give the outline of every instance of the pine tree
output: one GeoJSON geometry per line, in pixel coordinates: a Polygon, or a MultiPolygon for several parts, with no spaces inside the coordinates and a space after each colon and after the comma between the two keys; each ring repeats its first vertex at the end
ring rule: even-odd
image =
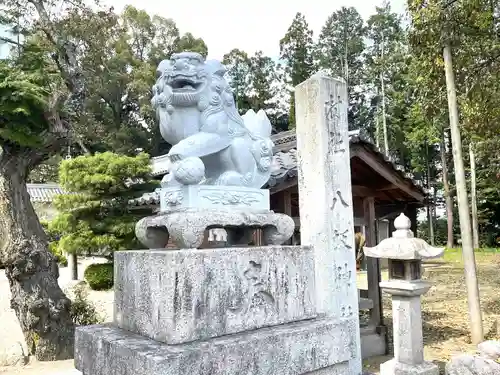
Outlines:
{"type": "Polygon", "coordinates": [[[92,156],[82,156],[62,161],[59,172],[59,180],[62,187],[72,193],[56,196],[55,205],[60,213],[56,218],[49,223],[49,231],[59,235],[58,247],[61,252],[84,254],[96,254],[109,256],[113,251],[120,250],[136,249],[140,246],[135,236],[135,225],[139,219],[148,213],[140,210],[129,203],[146,192],[151,192],[157,184],[150,179],[151,168],[148,154],[143,153],[132,157],[107,152],[96,154],[92,156]]]}
{"type": "Polygon", "coordinates": [[[348,119],[350,128],[361,128],[364,121],[362,112],[365,99],[362,93],[360,86],[363,80],[363,53],[365,46],[364,40],[365,34],[365,27],[363,19],[357,10],[353,7],[342,7],[341,9],[333,13],[327,20],[321,31],[318,42],[316,47],[315,56],[319,64],[319,68],[327,71],[333,76],[341,77],[345,79],[347,84],[349,103],[349,110],[348,119]]]}
{"type": "Polygon", "coordinates": [[[276,94],[275,83],[277,78],[275,62],[269,57],[264,55],[262,51],[257,51],[250,59],[250,90],[249,97],[251,105],[251,108],[257,111],[261,109],[265,110],[274,109],[274,104],[270,102],[276,94]]]}
{"type": "Polygon", "coordinates": [[[376,7],[376,13],[368,18],[367,25],[367,31],[366,35],[370,42],[364,53],[365,67],[364,79],[370,90],[376,99],[375,102],[376,106],[373,111],[377,117],[374,122],[379,124],[378,129],[370,129],[370,133],[375,134],[377,143],[381,143],[387,155],[392,151],[392,156],[399,153],[402,157],[406,151],[397,148],[405,143],[401,133],[404,126],[402,122],[406,116],[406,112],[411,103],[406,102],[407,96],[401,94],[408,91],[408,48],[407,39],[402,27],[401,18],[398,14],[391,12],[390,4],[386,3],[383,7],[376,7]]]}
{"type": "MultiPolygon", "coordinates": [[[[296,15],[286,34],[280,41],[280,58],[286,62],[286,71],[289,83],[294,87],[309,78],[314,69],[313,62],[313,32],[309,28],[308,24],[304,16],[299,11],[296,15]]],[[[289,127],[295,127],[295,99],[292,91],[290,100],[289,127]]]]}
{"type": "Polygon", "coordinates": [[[239,113],[244,114],[251,107],[248,95],[250,86],[250,78],[251,61],[247,53],[238,49],[232,49],[229,53],[224,55],[223,62],[227,69],[228,80],[233,92],[239,113]]]}

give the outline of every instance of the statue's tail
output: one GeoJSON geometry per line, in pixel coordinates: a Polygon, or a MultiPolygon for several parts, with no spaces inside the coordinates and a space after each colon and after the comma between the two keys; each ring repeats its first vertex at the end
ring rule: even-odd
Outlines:
{"type": "Polygon", "coordinates": [[[270,138],[272,130],[272,125],[266,114],[264,110],[259,110],[256,114],[253,109],[249,109],[242,117],[245,126],[253,139],[266,139],[270,138]]]}
{"type": "Polygon", "coordinates": [[[266,114],[263,110],[259,110],[256,114],[251,108],[246,114],[242,116],[245,126],[252,141],[251,152],[255,160],[255,169],[250,181],[247,181],[247,185],[250,186],[259,188],[266,184],[270,176],[270,171],[272,160],[273,150],[274,144],[271,139],[272,126],[266,114]]]}

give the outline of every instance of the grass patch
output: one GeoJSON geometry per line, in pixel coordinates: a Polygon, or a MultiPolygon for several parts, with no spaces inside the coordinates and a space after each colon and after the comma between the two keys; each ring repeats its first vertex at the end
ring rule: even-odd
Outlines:
{"type": "MultiPolygon", "coordinates": [[[[500,256],[500,248],[481,248],[479,249],[475,249],[474,253],[475,255],[476,263],[480,263],[487,262],[492,256],[494,257],[498,255],[500,256]]],[[[461,248],[447,248],[441,261],[447,263],[456,263],[463,264],[463,256],[461,248]]]]}

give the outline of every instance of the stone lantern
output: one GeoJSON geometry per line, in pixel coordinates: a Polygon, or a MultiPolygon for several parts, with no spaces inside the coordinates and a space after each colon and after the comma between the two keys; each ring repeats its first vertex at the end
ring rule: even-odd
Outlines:
{"type": "Polygon", "coordinates": [[[422,271],[422,260],[441,257],[444,252],[444,248],[432,247],[423,240],[416,238],[411,230],[411,220],[402,213],[394,222],[395,230],[391,238],[384,239],[381,243],[374,247],[364,247],[365,256],[388,259],[389,267],[389,281],[379,282],[382,290],[391,295],[393,312],[394,340],[394,358],[382,364],[380,368],[381,375],[404,375],[408,374],[429,375],[439,375],[438,366],[431,362],[424,361],[421,307],[421,296],[429,290],[431,284],[421,279],[422,271]]]}

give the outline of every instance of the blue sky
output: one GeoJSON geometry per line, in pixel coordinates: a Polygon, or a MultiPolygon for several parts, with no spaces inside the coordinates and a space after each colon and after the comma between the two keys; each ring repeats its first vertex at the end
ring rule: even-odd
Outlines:
{"type": "MultiPolygon", "coordinates": [[[[276,58],[279,54],[279,41],[286,31],[297,12],[303,12],[316,37],[326,20],[331,13],[343,6],[355,6],[365,19],[375,12],[375,7],[382,5],[383,0],[256,0],[246,3],[236,0],[189,0],[185,1],[173,0],[105,0],[105,3],[114,6],[117,12],[121,11],[125,5],[129,4],[141,9],[145,9],[150,13],[174,19],[181,32],[192,32],[195,36],[203,38],[209,47],[209,58],[220,58],[233,48],[239,48],[251,54],[260,49],[267,55],[276,58]]],[[[405,8],[406,0],[390,0],[394,11],[403,13],[405,8]]],[[[8,51],[3,45],[0,49],[0,57],[8,51]]]]}

